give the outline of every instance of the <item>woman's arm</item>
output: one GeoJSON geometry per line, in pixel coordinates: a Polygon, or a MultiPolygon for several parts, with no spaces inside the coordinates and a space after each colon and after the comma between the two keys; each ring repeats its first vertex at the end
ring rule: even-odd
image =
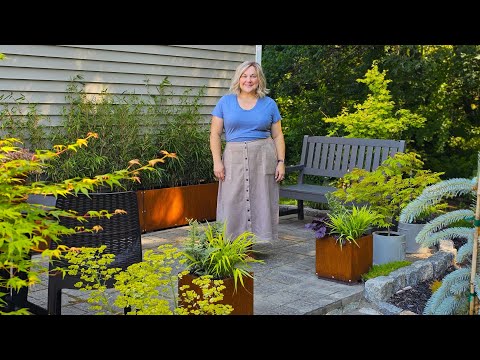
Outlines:
{"type": "Polygon", "coordinates": [[[285,143],[283,134],[281,126],[281,120],[280,120],[272,125],[271,130],[271,134],[275,144],[277,155],[277,160],[283,160],[278,162],[277,161],[277,165],[275,175],[275,180],[278,182],[283,180],[285,176],[285,143]]]}
{"type": "Polygon", "coordinates": [[[214,174],[216,178],[223,181],[225,178],[225,171],[223,163],[221,157],[221,137],[223,130],[223,119],[216,116],[212,116],[212,119],[210,133],[210,147],[212,155],[214,168],[214,174]]]}

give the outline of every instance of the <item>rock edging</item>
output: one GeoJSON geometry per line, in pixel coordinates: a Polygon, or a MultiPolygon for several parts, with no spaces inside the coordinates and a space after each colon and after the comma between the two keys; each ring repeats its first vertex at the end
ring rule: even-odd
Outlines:
{"type": "Polygon", "coordinates": [[[380,276],[366,281],[364,288],[364,296],[366,300],[376,305],[384,315],[397,315],[405,311],[404,310],[386,301],[396,292],[408,286],[414,286],[421,282],[435,278],[443,275],[448,267],[452,265],[455,259],[456,251],[451,240],[441,241],[439,246],[439,250],[427,259],[417,261],[408,266],[396,270],[392,272],[387,276],[380,276]]]}

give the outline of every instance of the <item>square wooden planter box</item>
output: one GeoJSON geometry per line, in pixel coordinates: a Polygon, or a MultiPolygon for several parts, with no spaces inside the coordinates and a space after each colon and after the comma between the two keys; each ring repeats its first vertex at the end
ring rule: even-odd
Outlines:
{"type": "MultiPolygon", "coordinates": [[[[231,315],[254,315],[254,278],[244,276],[244,286],[237,282],[237,290],[235,293],[234,279],[232,278],[223,279],[223,283],[226,287],[223,291],[224,299],[218,302],[225,305],[231,305],[234,309],[231,313],[231,315]]],[[[178,288],[184,285],[189,285],[191,290],[195,290],[196,294],[201,294],[201,289],[196,285],[191,282],[197,277],[191,274],[185,274],[178,282],[178,288]]],[[[253,277],[253,272],[250,273],[253,277]]]]}
{"type": "Polygon", "coordinates": [[[350,283],[353,283],[361,280],[361,275],[369,271],[373,263],[373,237],[371,234],[362,237],[357,240],[358,246],[348,242],[340,248],[339,244],[336,243],[336,239],[332,237],[316,238],[316,273],[318,277],[337,280],[350,283]]]}

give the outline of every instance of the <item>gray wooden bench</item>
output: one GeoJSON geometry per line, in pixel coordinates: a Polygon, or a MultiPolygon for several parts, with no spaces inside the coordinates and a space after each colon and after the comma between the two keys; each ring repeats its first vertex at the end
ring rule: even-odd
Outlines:
{"type": "Polygon", "coordinates": [[[297,199],[297,209],[293,211],[298,214],[298,219],[304,219],[303,206],[303,201],[309,201],[323,203],[327,203],[326,194],[336,190],[336,187],[309,184],[304,182],[304,175],[311,175],[332,178],[340,178],[354,168],[361,168],[368,171],[375,170],[388,156],[392,156],[398,152],[404,152],[405,146],[405,140],[392,140],[338,137],[314,136],[304,135],[300,164],[286,167],[286,172],[300,171],[297,184],[280,186],[280,197],[293,199],[297,199]]]}

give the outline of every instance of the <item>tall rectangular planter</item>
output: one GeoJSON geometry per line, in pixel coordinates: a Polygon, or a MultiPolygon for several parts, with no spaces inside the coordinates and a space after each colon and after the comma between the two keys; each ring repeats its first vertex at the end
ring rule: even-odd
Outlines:
{"type": "MultiPolygon", "coordinates": [[[[237,289],[235,292],[234,279],[232,278],[223,279],[223,284],[226,288],[222,291],[224,296],[222,300],[217,303],[227,305],[231,305],[233,308],[231,315],[254,315],[254,283],[253,272],[251,272],[252,278],[245,276],[244,279],[244,286],[237,282],[237,289]]],[[[201,295],[201,289],[196,285],[191,282],[197,277],[191,274],[187,274],[178,280],[178,288],[179,288],[185,285],[189,285],[191,290],[195,290],[198,295],[201,295]]]]}
{"type": "Polygon", "coordinates": [[[137,195],[139,210],[140,225],[143,232],[155,231],[179,226],[188,225],[187,219],[196,219],[199,221],[211,221],[216,219],[216,207],[218,187],[218,182],[213,183],[147,190],[141,190],[137,191],[137,195]]]}
{"type": "Polygon", "coordinates": [[[316,238],[316,273],[318,277],[337,280],[350,283],[356,282],[361,279],[361,275],[369,271],[373,263],[373,236],[370,234],[357,239],[358,246],[348,242],[340,248],[334,237],[316,238]]]}

